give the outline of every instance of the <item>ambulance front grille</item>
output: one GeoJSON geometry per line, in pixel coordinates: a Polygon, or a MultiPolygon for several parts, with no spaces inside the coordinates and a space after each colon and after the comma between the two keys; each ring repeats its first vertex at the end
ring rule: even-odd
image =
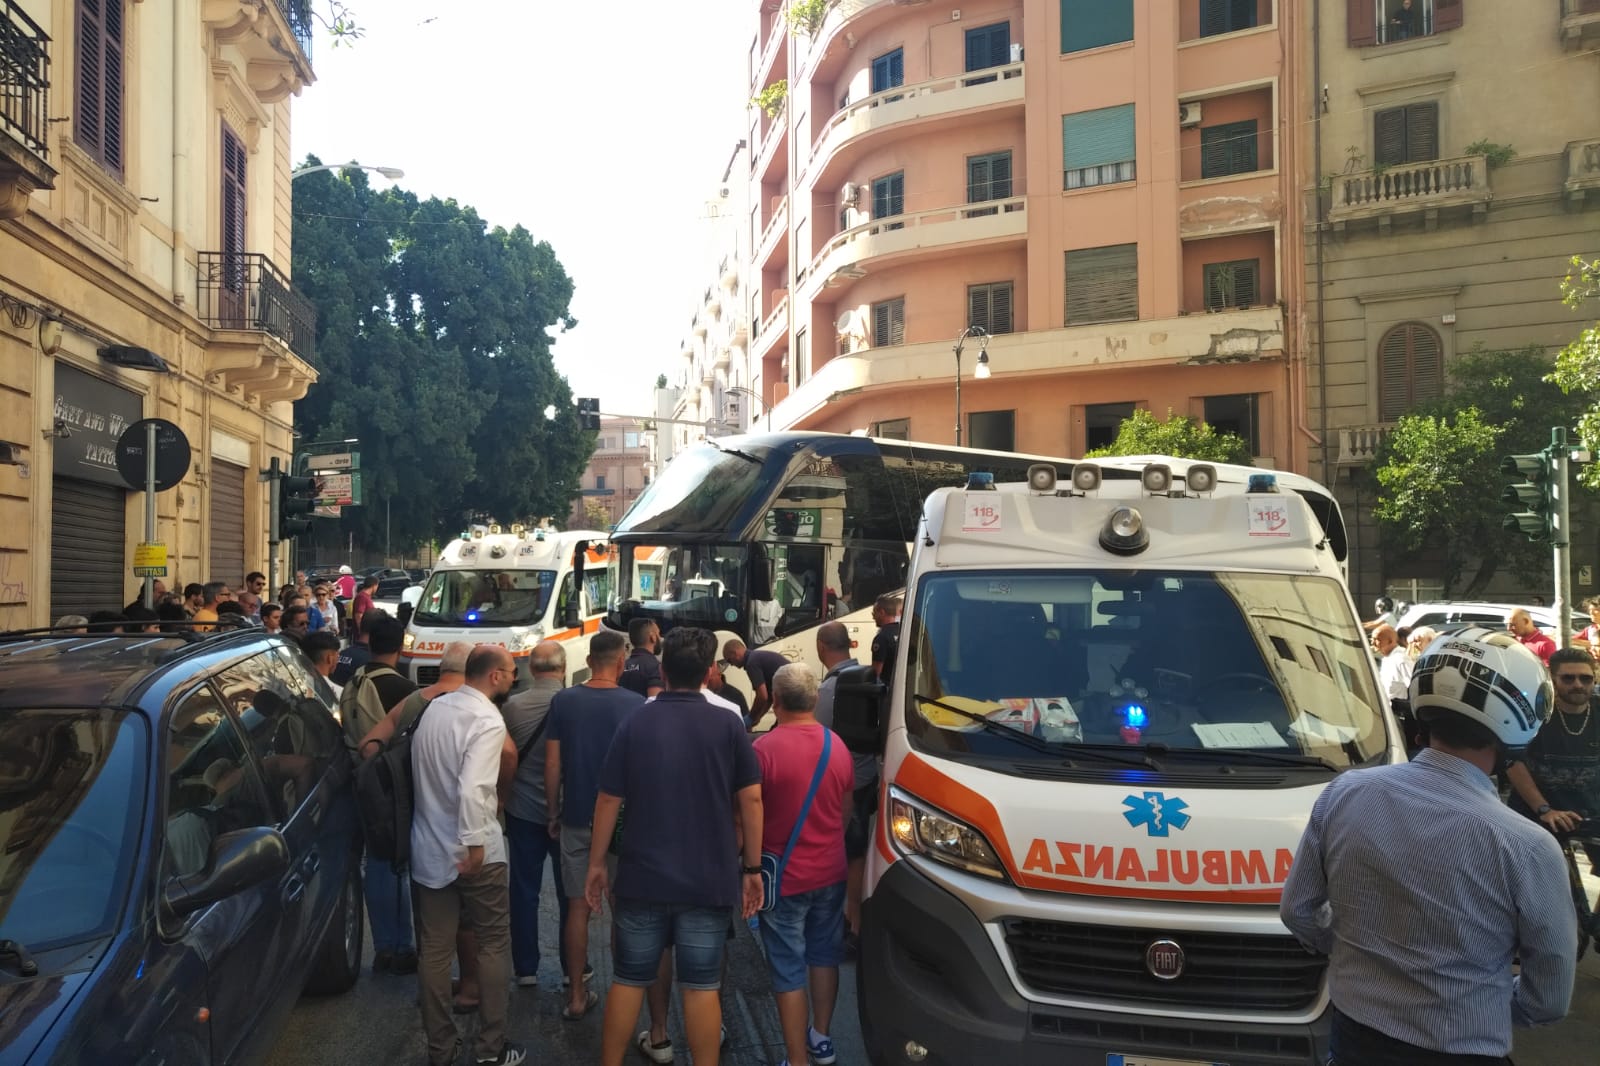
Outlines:
{"type": "Polygon", "coordinates": [[[1311,955],[1291,936],[1258,936],[1198,931],[1155,930],[1010,918],[1001,923],[1017,974],[1025,986],[1042,994],[1141,1005],[1291,1012],[1311,1007],[1319,997],[1326,959],[1311,955]],[[1166,939],[1179,944],[1185,957],[1181,975],[1171,980],[1157,979],[1146,966],[1146,950],[1154,941],[1166,939]]]}

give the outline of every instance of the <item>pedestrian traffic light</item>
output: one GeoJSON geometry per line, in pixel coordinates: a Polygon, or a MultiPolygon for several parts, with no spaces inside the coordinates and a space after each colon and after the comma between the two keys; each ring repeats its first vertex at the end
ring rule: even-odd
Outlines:
{"type": "Polygon", "coordinates": [[[580,397],[577,401],[580,429],[598,431],[600,427],[599,402],[597,398],[589,397],[580,397]]]}
{"type": "Polygon", "coordinates": [[[291,539],[310,530],[313,523],[309,517],[314,511],[321,486],[321,479],[314,477],[300,477],[283,474],[279,481],[278,537],[280,541],[291,539]]]}
{"type": "Polygon", "coordinates": [[[1504,529],[1523,533],[1531,541],[1539,542],[1549,539],[1554,510],[1553,479],[1554,461],[1548,450],[1533,454],[1504,456],[1501,466],[1502,473],[1518,480],[1504,489],[1502,500],[1513,508],[1503,522],[1504,529]]]}

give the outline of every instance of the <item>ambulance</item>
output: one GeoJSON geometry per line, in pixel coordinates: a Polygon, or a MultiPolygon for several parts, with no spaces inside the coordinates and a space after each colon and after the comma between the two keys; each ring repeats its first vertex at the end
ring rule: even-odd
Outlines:
{"type": "Polygon", "coordinates": [[[508,531],[497,524],[475,526],[445,547],[419,597],[404,636],[398,670],[421,687],[434,683],[439,677],[439,661],[446,645],[457,641],[500,644],[508,649],[518,665],[518,689],[528,681],[528,658],[535,645],[547,638],[566,642],[567,684],[579,683],[589,676],[586,660],[590,640],[608,601],[607,584],[612,549],[606,533],[590,530],[560,532],[546,526],[512,525],[508,531]]]}
{"type": "Polygon", "coordinates": [[[1226,484],[1211,464],[1154,458],[1133,479],[1106,477],[1092,461],[1075,463],[1065,484],[1051,465],[1032,468],[1027,483],[996,485],[983,474],[929,496],[912,556],[893,679],[885,692],[864,666],[840,677],[834,725],[853,750],[882,752],[880,803],[867,858],[857,979],[861,1020],[871,1063],[1027,1066],[1254,1066],[1323,1063],[1327,1052],[1326,960],[1307,952],[1281,924],[1276,907],[1314,800],[1339,772],[1402,761],[1405,755],[1336,556],[1308,503],[1265,470],[1226,484]]]}

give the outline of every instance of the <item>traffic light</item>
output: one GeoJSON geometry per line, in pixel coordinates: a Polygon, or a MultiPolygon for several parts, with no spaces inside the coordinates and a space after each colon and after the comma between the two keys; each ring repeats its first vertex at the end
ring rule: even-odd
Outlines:
{"type": "Polygon", "coordinates": [[[321,479],[316,477],[302,477],[283,474],[279,481],[279,507],[278,540],[289,540],[311,529],[313,523],[310,517],[316,506],[316,499],[320,492],[321,479]]]}
{"type": "Polygon", "coordinates": [[[1554,492],[1554,460],[1548,449],[1539,453],[1507,456],[1502,459],[1501,469],[1504,474],[1520,480],[1506,487],[1502,496],[1503,501],[1512,507],[1512,512],[1504,520],[1503,525],[1506,530],[1521,532],[1532,542],[1546,541],[1551,535],[1555,501],[1554,492]]]}
{"type": "Polygon", "coordinates": [[[597,398],[589,397],[580,397],[577,401],[580,429],[598,431],[600,427],[599,402],[597,398]]]}

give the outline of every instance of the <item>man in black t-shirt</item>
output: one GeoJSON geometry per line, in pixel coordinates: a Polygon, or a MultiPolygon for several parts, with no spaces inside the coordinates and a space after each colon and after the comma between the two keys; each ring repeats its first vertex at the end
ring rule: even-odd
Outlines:
{"type": "Polygon", "coordinates": [[[637,693],[646,698],[653,698],[663,690],[663,682],[658,652],[660,644],[660,631],[657,622],[646,618],[635,618],[629,624],[629,640],[633,648],[624,664],[622,673],[618,680],[619,686],[637,693]]]}
{"type": "Polygon", "coordinates": [[[873,619],[879,628],[871,644],[871,662],[881,681],[887,686],[892,683],[895,660],[900,628],[900,617],[903,606],[904,592],[900,590],[879,595],[873,607],[873,619]]]}
{"type": "Polygon", "coordinates": [[[747,723],[749,730],[754,730],[771,707],[771,679],[781,667],[788,664],[790,660],[779,653],[762,649],[748,650],[742,640],[734,638],[726,642],[723,648],[723,659],[731,665],[741,667],[746,671],[752,691],[753,697],[747,723]]]}
{"type": "Polygon", "coordinates": [[[744,721],[749,722],[749,704],[742,691],[727,682],[723,669],[723,663],[719,661],[713,664],[708,674],[705,688],[708,692],[724,699],[735,705],[744,721]]]}
{"type": "MultiPolygon", "coordinates": [[[[1548,667],[1555,687],[1555,713],[1541,728],[1518,761],[1508,766],[1507,777],[1513,788],[1509,806],[1554,832],[1570,832],[1584,819],[1600,818],[1600,722],[1596,715],[1596,663],[1587,649],[1565,648],[1552,653],[1548,667]]],[[[1585,846],[1591,864],[1600,870],[1600,848],[1585,846]]]]}

